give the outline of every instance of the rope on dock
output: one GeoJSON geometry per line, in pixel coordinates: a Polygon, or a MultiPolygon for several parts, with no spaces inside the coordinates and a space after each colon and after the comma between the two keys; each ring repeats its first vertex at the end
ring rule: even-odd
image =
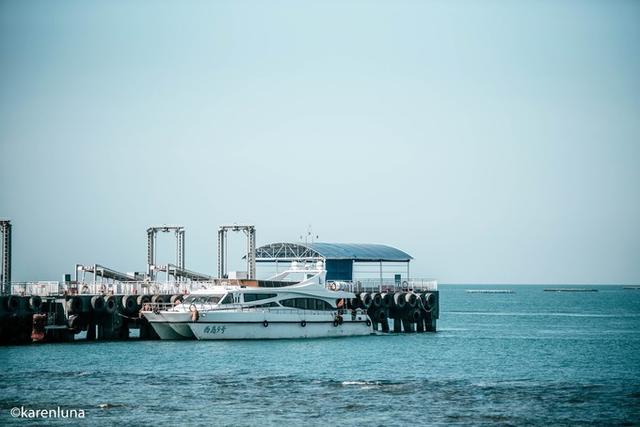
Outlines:
{"type": "Polygon", "coordinates": [[[132,320],[137,320],[140,318],[138,317],[133,317],[124,315],[120,313],[116,313],[117,315],[122,317],[125,318],[132,320]]]}

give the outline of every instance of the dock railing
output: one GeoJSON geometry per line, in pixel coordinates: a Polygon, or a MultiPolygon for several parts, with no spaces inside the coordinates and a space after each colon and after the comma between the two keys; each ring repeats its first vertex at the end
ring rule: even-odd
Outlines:
{"type": "Polygon", "coordinates": [[[327,288],[334,290],[341,290],[355,293],[368,292],[384,292],[404,290],[407,291],[438,291],[437,280],[433,279],[412,279],[397,281],[393,279],[365,279],[363,280],[357,280],[352,282],[348,281],[327,281],[327,288]]]}
{"type": "Polygon", "coordinates": [[[107,283],[103,282],[74,282],[39,281],[35,282],[11,282],[10,294],[27,296],[36,295],[42,296],[111,294],[128,295],[153,294],[187,294],[199,289],[207,288],[213,285],[214,281],[200,282],[158,282],[140,281],[107,283]]]}
{"type": "MultiPolygon", "coordinates": [[[[214,280],[206,281],[162,282],[139,281],[107,283],[103,282],[63,282],[49,281],[27,282],[12,282],[11,287],[11,294],[28,296],[33,295],[45,296],[110,294],[127,295],[158,294],[162,295],[187,294],[216,285],[224,284],[233,285],[232,281],[226,279],[222,282],[214,280]]],[[[325,285],[329,289],[346,291],[355,293],[368,292],[379,292],[403,290],[428,291],[437,291],[437,281],[433,279],[411,279],[399,281],[392,279],[365,279],[353,281],[327,281],[325,285]]]]}
{"type": "Polygon", "coordinates": [[[130,295],[153,294],[165,295],[178,294],[189,294],[196,290],[207,288],[213,285],[214,281],[198,282],[194,281],[188,282],[161,282],[139,281],[132,281],[107,284],[98,282],[82,282],[65,284],[65,289],[68,294],[115,294],[130,295]]]}
{"type": "Polygon", "coordinates": [[[60,282],[54,281],[39,281],[35,282],[11,282],[11,295],[23,295],[27,296],[36,295],[41,296],[58,295],[64,292],[60,282]]]}

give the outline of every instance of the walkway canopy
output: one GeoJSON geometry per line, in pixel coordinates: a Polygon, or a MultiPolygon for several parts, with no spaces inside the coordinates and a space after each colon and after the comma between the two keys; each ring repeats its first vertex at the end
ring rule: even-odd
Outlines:
{"type": "Polygon", "coordinates": [[[274,243],[262,246],[256,249],[256,263],[272,263],[296,261],[312,261],[321,260],[325,262],[327,273],[327,280],[353,280],[354,263],[379,263],[380,275],[382,275],[383,263],[406,263],[406,271],[408,276],[409,263],[413,258],[405,252],[390,246],[381,244],[328,243],[313,242],[315,243],[274,243]]]}

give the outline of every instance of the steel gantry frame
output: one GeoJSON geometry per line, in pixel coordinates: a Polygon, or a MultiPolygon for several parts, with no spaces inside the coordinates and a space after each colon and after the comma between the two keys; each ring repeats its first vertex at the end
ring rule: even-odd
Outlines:
{"type": "Polygon", "coordinates": [[[88,265],[76,264],[75,273],[75,281],[78,282],[80,278],[83,283],[85,281],[84,274],[86,273],[90,273],[94,275],[94,282],[98,282],[98,276],[101,280],[105,279],[110,279],[116,281],[123,282],[140,280],[141,278],[135,273],[130,274],[117,271],[103,266],[99,264],[88,265]],[[83,273],[81,278],[78,273],[83,273]]]}
{"type": "Polygon", "coordinates": [[[12,227],[9,220],[0,220],[0,237],[2,245],[0,250],[1,254],[0,261],[1,265],[0,274],[0,284],[3,294],[11,294],[11,231],[12,227]]]}
{"type": "MultiPolygon", "coordinates": [[[[179,267],[173,264],[168,264],[166,265],[158,266],[154,266],[154,270],[164,272],[171,276],[176,280],[181,278],[190,280],[195,281],[209,281],[213,278],[209,275],[189,270],[183,267],[179,267]]],[[[168,282],[170,277],[167,277],[168,282]]]]}
{"type": "Polygon", "coordinates": [[[218,275],[221,279],[227,276],[227,269],[226,260],[227,256],[226,252],[227,232],[230,230],[236,232],[243,231],[247,238],[247,252],[246,256],[247,262],[247,273],[249,279],[255,279],[256,275],[256,235],[255,226],[251,225],[235,225],[225,225],[219,226],[218,233],[218,275]]]}
{"type": "Polygon", "coordinates": [[[157,226],[147,228],[147,275],[152,281],[155,280],[156,253],[155,252],[156,237],[158,232],[167,232],[174,231],[176,236],[176,266],[180,269],[184,269],[185,261],[185,230],[183,226],[157,226]]]}

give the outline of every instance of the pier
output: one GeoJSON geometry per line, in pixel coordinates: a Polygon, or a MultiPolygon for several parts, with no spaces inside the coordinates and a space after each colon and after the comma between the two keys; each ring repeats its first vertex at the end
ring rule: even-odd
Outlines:
{"type": "MultiPolygon", "coordinates": [[[[117,282],[107,286],[101,283],[71,282],[12,283],[13,294],[0,296],[0,344],[23,344],[35,342],[72,342],[80,332],[86,332],[86,341],[105,340],[129,340],[133,329],[139,330],[136,339],[143,340],[159,339],[145,318],[140,316],[140,309],[145,305],[167,307],[181,302],[191,291],[212,285],[217,282],[192,282],[183,283],[143,282],[117,282]]],[[[337,308],[340,314],[349,315],[350,310],[357,308],[366,309],[371,321],[372,330],[382,332],[435,332],[439,315],[439,294],[432,280],[410,280],[400,284],[380,282],[327,282],[327,287],[355,292],[356,298],[346,301],[345,306],[337,308]]]]}
{"type": "Polygon", "coordinates": [[[2,294],[0,298],[0,345],[45,342],[73,342],[82,332],[88,341],[125,340],[154,340],[159,338],[147,320],[139,313],[144,306],[166,308],[179,303],[193,291],[217,285],[270,286],[271,282],[255,280],[256,263],[271,263],[278,272],[278,263],[324,261],[327,269],[326,287],[332,290],[342,290],[354,293],[357,297],[338,303],[338,315],[346,316],[355,309],[366,309],[373,332],[436,332],[439,313],[439,295],[436,281],[432,279],[409,279],[409,262],[412,258],[403,252],[385,245],[311,243],[277,243],[255,248],[255,227],[234,225],[218,227],[218,278],[186,269],[184,255],[185,231],[183,226],[160,226],[147,228],[147,271],[126,273],[98,264],[75,264],[74,274],[65,274],[63,281],[11,282],[11,223],[2,220],[2,294]],[[247,272],[227,272],[226,267],[226,239],[229,231],[245,233],[247,240],[247,272]],[[158,264],[156,258],[156,234],[173,232],[176,237],[176,263],[158,264]]]}
{"type": "Polygon", "coordinates": [[[69,282],[37,282],[33,283],[12,283],[12,294],[0,296],[0,344],[22,344],[32,342],[66,342],[73,341],[76,335],[86,331],[86,340],[129,340],[131,329],[139,329],[139,339],[159,339],[146,320],[138,314],[140,309],[145,303],[174,304],[180,302],[184,296],[195,284],[183,285],[177,288],[174,284],[141,282],[123,282],[107,286],[103,283],[69,282]]]}
{"type": "Polygon", "coordinates": [[[436,332],[437,322],[439,315],[439,295],[437,290],[430,290],[422,288],[407,288],[405,289],[389,289],[382,292],[360,293],[357,298],[357,307],[366,308],[372,323],[373,330],[381,332],[407,333],[420,332],[436,332]]]}

